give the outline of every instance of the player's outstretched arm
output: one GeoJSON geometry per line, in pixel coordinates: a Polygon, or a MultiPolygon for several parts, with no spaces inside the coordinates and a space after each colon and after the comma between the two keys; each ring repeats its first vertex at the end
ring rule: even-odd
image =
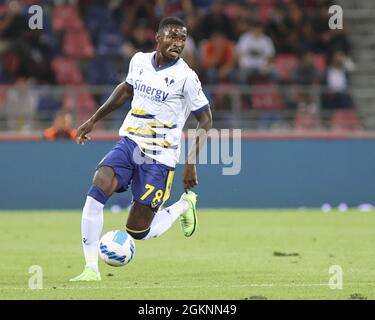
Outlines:
{"type": "Polygon", "coordinates": [[[198,124],[196,133],[196,137],[191,148],[189,152],[188,158],[185,164],[183,175],[184,190],[186,192],[198,184],[197,174],[195,165],[197,161],[199,153],[203,146],[206,142],[207,138],[207,131],[212,128],[212,115],[209,107],[208,109],[196,114],[196,117],[198,121],[198,124]]]}
{"type": "Polygon", "coordinates": [[[114,90],[110,96],[102,106],[97,110],[93,116],[80,126],[77,130],[76,141],[78,144],[82,144],[86,141],[90,139],[90,137],[86,135],[91,132],[94,128],[97,122],[113,111],[117,109],[123,105],[128,99],[132,98],[133,94],[133,88],[125,83],[120,83],[114,90]]]}

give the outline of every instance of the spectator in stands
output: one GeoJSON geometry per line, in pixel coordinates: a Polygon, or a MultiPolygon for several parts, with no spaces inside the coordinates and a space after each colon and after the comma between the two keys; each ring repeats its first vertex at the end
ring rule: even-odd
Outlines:
{"type": "Polygon", "coordinates": [[[216,0],[192,0],[193,5],[197,8],[199,12],[208,12],[212,5],[216,0]]]}
{"type": "Polygon", "coordinates": [[[211,37],[204,46],[203,51],[203,67],[206,73],[206,79],[208,84],[216,84],[219,82],[229,81],[233,81],[234,75],[234,45],[223,33],[216,32],[211,35],[211,37]]]}
{"type": "Polygon", "coordinates": [[[55,76],[52,70],[51,65],[50,52],[52,51],[51,44],[47,41],[45,36],[42,30],[28,30],[25,34],[25,43],[21,46],[20,44],[16,46],[18,53],[21,57],[21,61],[24,63],[28,70],[30,76],[31,76],[41,84],[55,84],[55,76]]]}
{"type": "Polygon", "coordinates": [[[321,2],[314,13],[312,20],[312,27],[317,39],[317,47],[319,51],[319,52],[326,53],[326,50],[328,46],[330,38],[330,31],[328,22],[329,20],[329,16],[328,7],[322,3],[321,2]]]}
{"type": "Polygon", "coordinates": [[[203,34],[201,29],[200,31],[201,23],[200,17],[198,14],[197,10],[194,8],[192,12],[184,16],[183,20],[184,20],[187,27],[188,33],[189,36],[193,38],[196,44],[198,44],[199,40],[203,38],[202,34],[203,34]]]}
{"type": "Polygon", "coordinates": [[[354,64],[344,53],[339,51],[334,54],[331,62],[327,69],[323,82],[325,86],[324,92],[322,96],[322,107],[325,109],[336,109],[353,108],[353,101],[351,96],[348,91],[350,87],[350,73],[354,68],[354,64]]]}
{"type": "Polygon", "coordinates": [[[320,112],[317,101],[315,86],[320,84],[321,78],[320,71],[314,66],[314,56],[312,52],[306,52],[301,56],[299,65],[294,70],[292,73],[292,79],[296,86],[295,98],[293,96],[293,106],[296,106],[297,110],[295,118],[295,129],[302,130],[313,130],[321,128],[320,112]]]}
{"type": "Polygon", "coordinates": [[[23,42],[23,37],[27,23],[26,19],[22,14],[21,8],[22,9],[21,5],[17,0],[9,1],[5,11],[0,16],[0,52],[1,62],[3,65],[3,73],[6,79],[10,82],[15,79],[19,76],[17,70],[20,64],[20,60],[16,52],[13,47],[15,42],[23,42]]]}
{"type": "Polygon", "coordinates": [[[270,18],[265,28],[265,30],[269,36],[270,36],[274,43],[275,49],[276,47],[277,52],[287,52],[290,50],[285,49],[285,41],[288,36],[289,31],[289,27],[286,22],[286,10],[284,5],[278,5],[273,8],[270,18]]]}
{"type": "Polygon", "coordinates": [[[61,110],[56,113],[54,121],[52,127],[48,128],[43,131],[43,138],[49,141],[62,140],[74,140],[76,135],[76,130],[72,126],[72,115],[68,112],[64,110],[61,110]]]}
{"type": "Polygon", "coordinates": [[[1,42],[9,40],[16,40],[21,39],[25,31],[25,26],[27,26],[27,22],[26,18],[22,13],[22,6],[20,2],[16,0],[13,0],[8,3],[8,9],[4,16],[0,17],[0,36],[1,42]]]}
{"type": "Polygon", "coordinates": [[[285,50],[291,52],[295,52],[298,48],[298,32],[301,28],[306,18],[301,8],[297,5],[297,1],[290,1],[287,6],[286,23],[288,30],[286,37],[285,46],[285,50]]]}
{"type": "Polygon", "coordinates": [[[330,33],[330,42],[328,46],[328,52],[329,56],[338,51],[344,52],[343,53],[347,56],[349,56],[351,52],[351,44],[348,37],[348,28],[345,23],[345,19],[343,25],[343,29],[339,29],[331,30],[330,33]]]}
{"type": "MultiPolygon", "coordinates": [[[[8,76],[2,65],[0,63],[0,85],[4,83],[8,82],[8,76]]],[[[2,60],[3,58],[1,54],[0,55],[0,59],[2,60]]]]}
{"type": "Polygon", "coordinates": [[[299,65],[295,69],[292,74],[292,78],[297,87],[296,89],[297,109],[300,112],[312,114],[316,114],[318,111],[318,106],[316,102],[316,98],[314,97],[315,89],[313,86],[319,85],[321,81],[321,76],[319,70],[315,67],[314,62],[314,57],[312,52],[307,52],[302,55],[299,65]]]}
{"type": "Polygon", "coordinates": [[[270,19],[265,28],[266,33],[270,36],[274,43],[277,53],[286,53],[295,52],[296,48],[298,45],[297,32],[298,32],[301,21],[302,14],[299,8],[294,4],[290,4],[287,8],[284,4],[280,4],[273,9],[270,19]]]}
{"type": "Polygon", "coordinates": [[[313,28],[317,38],[317,46],[319,51],[325,54],[328,59],[332,58],[333,54],[338,51],[341,51],[348,55],[350,54],[351,46],[347,36],[347,29],[344,24],[344,29],[331,30],[328,23],[330,16],[328,11],[329,9],[329,3],[323,1],[315,12],[312,23],[313,28]]]}
{"type": "MultiPolygon", "coordinates": [[[[72,82],[105,85],[111,85],[119,81],[118,77],[126,73],[124,60],[128,60],[138,51],[152,51],[154,47],[154,29],[162,15],[182,15],[187,24],[189,35],[182,55],[186,62],[200,74],[203,84],[218,85],[211,94],[213,103],[232,110],[229,101],[233,91],[233,82],[238,79],[241,84],[274,79],[273,59],[276,53],[288,53],[284,56],[303,54],[300,65],[291,73],[296,61],[290,63],[287,72],[289,77],[282,82],[292,82],[298,85],[289,87],[296,90],[283,90],[283,97],[289,108],[305,111],[317,108],[316,98],[310,89],[306,90],[302,87],[317,83],[323,75],[329,92],[321,97],[324,108],[353,105],[351,98],[347,93],[349,83],[350,63],[345,62],[343,70],[335,57],[331,59],[335,51],[343,51],[347,57],[351,51],[345,24],[343,30],[330,30],[328,26],[328,8],[332,1],[326,0],[274,0],[270,1],[248,0],[235,1],[231,0],[115,0],[108,1],[94,0],[52,0],[44,2],[43,30],[28,30],[27,23],[26,3],[32,3],[32,0],[8,0],[6,5],[0,5],[0,83],[15,85],[3,99],[10,107],[4,123],[12,130],[28,130],[30,114],[36,100],[49,117],[49,123],[62,101],[56,102],[56,108],[51,109],[51,103],[29,93],[18,97],[20,83],[32,77],[37,84],[55,85],[55,74],[51,70],[51,60],[61,55],[58,59],[65,59],[62,40],[66,37],[64,31],[57,31],[54,25],[56,19],[54,13],[57,6],[68,4],[80,8],[83,28],[88,30],[95,43],[96,58],[88,64],[83,61],[71,61],[74,77],[59,77],[66,74],[66,68],[59,69],[57,80],[61,84],[72,82]],[[304,56],[304,52],[324,53],[324,62],[319,74],[311,61],[311,53],[304,56]],[[264,32],[261,25],[254,23],[254,17],[266,23],[264,32]],[[327,59],[332,61],[326,75],[324,70],[327,59]],[[24,104],[31,110],[23,112],[24,104]],[[337,90],[340,86],[347,89],[337,90]],[[236,43],[234,51],[232,41],[236,43]]],[[[250,93],[246,93],[247,100],[242,104],[245,110],[252,105],[250,93]]],[[[275,62],[275,70],[279,70],[278,57],[275,62]]],[[[69,24],[74,24],[70,15],[69,24]]],[[[96,105],[90,101],[89,106],[96,105]]]]}
{"type": "Polygon", "coordinates": [[[156,11],[158,16],[160,17],[169,16],[179,16],[179,17],[190,14],[193,10],[193,6],[191,0],[157,0],[157,2],[155,7],[155,11],[156,11]]]}
{"type": "Polygon", "coordinates": [[[187,15],[184,20],[189,33],[186,40],[184,49],[181,55],[181,56],[184,60],[190,67],[198,72],[197,50],[197,48],[193,37],[189,34],[192,32],[190,31],[195,29],[197,20],[194,15],[187,15]]]}
{"type": "Polygon", "coordinates": [[[155,12],[155,8],[156,0],[128,0],[123,2],[123,7],[121,13],[123,16],[123,25],[122,29],[125,36],[129,36],[136,25],[138,21],[143,21],[147,22],[147,27],[153,30],[157,23],[157,18],[155,12]]]}
{"type": "Polygon", "coordinates": [[[5,108],[7,116],[7,124],[8,130],[13,131],[21,131],[28,132],[33,129],[34,129],[35,113],[37,106],[37,95],[32,87],[32,82],[31,78],[19,77],[12,87],[8,89],[6,96],[6,104],[5,108]]]}
{"type": "Polygon", "coordinates": [[[233,28],[234,38],[237,39],[244,33],[248,31],[248,22],[252,20],[254,17],[254,13],[248,5],[244,4],[242,4],[237,11],[235,16],[233,19],[233,28]]]}
{"type": "Polygon", "coordinates": [[[197,60],[196,53],[197,49],[193,38],[189,36],[188,36],[185,43],[185,46],[181,54],[181,56],[184,60],[192,69],[196,70],[197,68],[196,63],[197,65],[197,60]]]}
{"type": "MultiPolygon", "coordinates": [[[[211,10],[208,11],[206,15],[202,18],[200,28],[202,32],[203,39],[210,39],[213,33],[220,33],[225,35],[229,39],[233,39],[233,31],[232,33],[233,28],[231,20],[223,13],[224,9],[223,0],[217,0],[212,2],[211,10]]],[[[201,39],[197,39],[200,41],[201,39]]]]}
{"type": "Polygon", "coordinates": [[[302,53],[308,51],[314,52],[318,52],[319,50],[317,44],[316,37],[312,27],[312,24],[308,21],[306,21],[306,22],[302,24],[298,32],[298,44],[297,53],[302,53]]]}
{"type": "Polygon", "coordinates": [[[27,17],[21,1],[12,0],[8,4],[7,11],[0,19],[0,55],[10,82],[15,80],[20,77],[32,77],[42,83],[54,84],[54,76],[50,66],[50,62],[47,56],[51,52],[46,37],[42,35],[44,31],[38,30],[30,30],[28,27],[27,17]]]}
{"type": "Polygon", "coordinates": [[[247,83],[248,79],[259,76],[268,78],[272,76],[272,63],[275,52],[274,44],[271,38],[264,34],[262,26],[256,22],[249,22],[249,27],[246,33],[242,34],[236,46],[236,51],[239,69],[238,72],[238,79],[239,83],[243,84],[247,83]]]}
{"type": "Polygon", "coordinates": [[[308,85],[319,84],[321,80],[321,76],[318,69],[315,67],[314,62],[314,56],[312,52],[305,52],[301,57],[299,65],[297,66],[293,72],[293,73],[292,77],[294,82],[301,85],[308,85]]]}
{"type": "Polygon", "coordinates": [[[154,47],[154,43],[150,38],[148,34],[148,30],[145,21],[142,20],[138,22],[136,27],[132,30],[131,35],[127,40],[123,46],[123,52],[126,58],[130,61],[131,57],[138,51],[147,52],[152,51],[154,47]]]}

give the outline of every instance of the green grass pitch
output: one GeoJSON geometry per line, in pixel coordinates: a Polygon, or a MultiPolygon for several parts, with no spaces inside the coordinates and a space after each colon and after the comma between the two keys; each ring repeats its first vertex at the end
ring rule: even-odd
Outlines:
{"type": "MultiPolygon", "coordinates": [[[[312,210],[301,211],[293,210],[201,210],[199,212],[199,224],[196,234],[190,238],[184,238],[177,222],[163,237],[144,241],[136,241],[136,255],[129,265],[118,268],[110,267],[100,261],[102,282],[71,283],[67,280],[83,270],[83,258],[80,240],[80,211],[39,212],[1,212],[0,246],[1,250],[0,277],[0,299],[171,299],[375,299],[375,214],[355,211],[324,213],[312,210]],[[43,290],[29,290],[29,267],[33,265],[40,265],[43,271],[43,290]],[[337,264],[343,269],[343,289],[330,289],[328,283],[330,278],[329,267],[337,264]]],[[[104,232],[122,227],[126,218],[126,213],[105,212],[104,232]]]]}

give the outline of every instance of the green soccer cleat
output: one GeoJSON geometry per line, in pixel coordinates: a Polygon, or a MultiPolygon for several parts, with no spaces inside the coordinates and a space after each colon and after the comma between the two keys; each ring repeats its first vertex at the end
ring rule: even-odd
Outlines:
{"type": "Polygon", "coordinates": [[[81,274],[74,278],[70,279],[70,282],[87,281],[100,281],[101,279],[100,273],[95,271],[91,268],[88,266],[86,266],[84,270],[81,274]]]}
{"type": "Polygon", "coordinates": [[[180,217],[180,221],[182,230],[185,236],[185,237],[189,237],[195,232],[197,225],[196,205],[197,199],[197,194],[191,191],[186,192],[188,193],[183,193],[182,197],[181,198],[189,203],[189,207],[180,217]]]}

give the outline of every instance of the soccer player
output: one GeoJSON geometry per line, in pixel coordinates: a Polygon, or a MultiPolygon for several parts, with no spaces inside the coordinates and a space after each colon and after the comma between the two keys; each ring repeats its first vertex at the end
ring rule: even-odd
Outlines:
{"type": "Polygon", "coordinates": [[[188,31],[183,21],[175,17],[166,17],[160,22],[156,38],[156,52],[135,54],[130,62],[128,74],[125,81],[117,86],[108,99],[95,113],[92,117],[78,128],[76,140],[79,145],[90,139],[88,135],[94,128],[97,122],[132,98],[131,109],[127,115],[118,133],[122,137],[97,166],[92,185],[88,192],[82,215],[82,223],[81,227],[83,248],[86,264],[83,272],[70,281],[96,281],[101,279],[98,267],[98,245],[103,225],[103,207],[110,196],[115,192],[124,192],[130,185],[134,201],[130,210],[126,226],[127,232],[135,239],[147,239],[160,236],[170,228],[179,217],[184,236],[189,237],[196,231],[197,222],[196,209],[197,195],[189,189],[198,184],[195,161],[206,138],[205,134],[212,126],[212,118],[208,100],[202,91],[201,84],[196,74],[179,56],[183,50],[188,31]],[[184,192],[179,201],[168,207],[159,209],[169,197],[175,167],[178,161],[180,152],[180,140],[184,123],[192,111],[198,121],[197,132],[186,162],[183,173],[184,192]]]}

